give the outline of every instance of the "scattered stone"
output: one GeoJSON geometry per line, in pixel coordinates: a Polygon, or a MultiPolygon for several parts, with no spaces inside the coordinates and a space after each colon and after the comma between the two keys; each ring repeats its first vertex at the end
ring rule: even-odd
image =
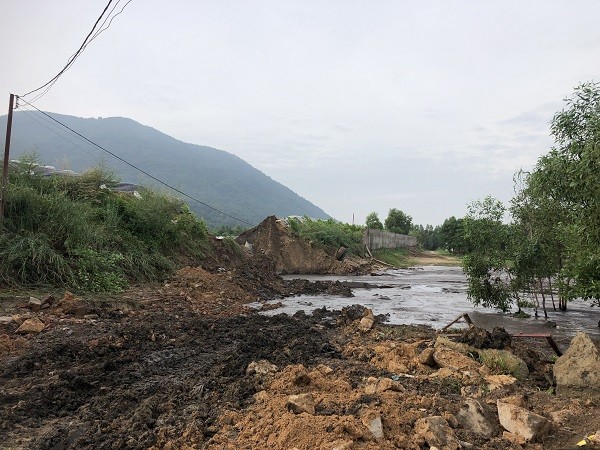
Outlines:
{"type": "Polygon", "coordinates": [[[435,349],[433,348],[426,348],[418,355],[417,360],[419,363],[433,368],[437,368],[437,365],[434,358],[435,349]]]}
{"type": "Polygon", "coordinates": [[[31,333],[38,333],[44,330],[45,326],[44,322],[37,318],[31,318],[33,319],[28,319],[23,322],[16,331],[16,333],[26,334],[31,333]]]}
{"type": "Polygon", "coordinates": [[[287,407],[295,414],[300,414],[305,412],[314,416],[315,412],[315,403],[312,394],[308,393],[303,393],[305,394],[292,395],[288,397],[287,407]]]}
{"type": "Polygon", "coordinates": [[[497,434],[497,426],[492,419],[492,413],[487,404],[478,401],[474,399],[468,398],[463,401],[461,408],[456,417],[461,427],[485,438],[489,438],[497,434]]]}
{"type": "Polygon", "coordinates": [[[384,438],[384,434],[383,427],[380,414],[373,411],[368,412],[363,414],[361,418],[362,423],[367,427],[377,442],[384,438]]]}
{"type": "Polygon", "coordinates": [[[505,430],[522,438],[527,442],[539,439],[545,436],[549,430],[551,425],[550,421],[544,417],[529,411],[522,407],[509,402],[504,401],[508,399],[497,400],[498,415],[500,423],[505,430]]]}
{"type": "Polygon", "coordinates": [[[375,319],[373,313],[370,309],[366,309],[365,316],[360,320],[359,325],[358,327],[360,331],[365,332],[366,332],[370,331],[373,326],[375,322],[375,319]]]}
{"type": "Polygon", "coordinates": [[[35,297],[31,296],[30,297],[28,303],[28,307],[33,311],[39,311],[42,307],[43,301],[35,297]]]}
{"type": "Polygon", "coordinates": [[[17,314],[11,316],[12,320],[18,325],[20,325],[25,321],[31,317],[31,315],[29,314],[17,314]]]}
{"type": "Polygon", "coordinates": [[[405,389],[400,382],[387,378],[380,378],[370,377],[367,379],[367,383],[364,390],[365,394],[370,395],[381,393],[387,391],[392,391],[401,392],[405,390],[405,389]]]}
{"type": "Polygon", "coordinates": [[[588,392],[597,392],[600,387],[600,352],[589,337],[585,333],[579,332],[575,336],[566,352],[555,363],[553,369],[557,385],[557,393],[560,394],[569,391],[573,391],[584,390],[588,392]]]}
{"type": "Polygon", "coordinates": [[[488,349],[479,350],[479,358],[483,364],[490,368],[493,371],[512,375],[520,381],[524,381],[529,375],[529,371],[526,364],[523,360],[507,350],[488,349]]]}
{"type": "Polygon", "coordinates": [[[246,374],[251,375],[257,374],[260,375],[264,375],[271,374],[277,372],[278,368],[277,366],[271,363],[267,360],[263,359],[264,360],[255,361],[251,362],[247,367],[246,374]]]}
{"type": "Polygon", "coordinates": [[[66,291],[63,297],[58,304],[64,314],[73,315],[83,316],[90,313],[91,309],[83,299],[76,297],[72,292],[66,291]]]}
{"type": "Polygon", "coordinates": [[[46,294],[42,299],[42,304],[50,306],[51,305],[56,301],[55,297],[51,294],[46,294]]]}
{"type": "Polygon", "coordinates": [[[13,317],[11,316],[0,316],[0,325],[10,325],[13,321],[13,317]]]}
{"type": "Polygon", "coordinates": [[[389,361],[387,365],[388,371],[397,374],[406,374],[409,370],[407,366],[405,364],[393,359],[389,361]]]}
{"type": "Polygon", "coordinates": [[[516,378],[510,375],[488,375],[484,377],[484,378],[488,388],[491,391],[507,386],[511,386],[518,382],[516,378]]]}
{"type": "Polygon", "coordinates": [[[448,423],[442,416],[433,416],[432,417],[422,418],[417,420],[414,427],[415,432],[418,438],[422,438],[430,447],[437,447],[441,450],[456,450],[460,449],[460,445],[448,423]]]}

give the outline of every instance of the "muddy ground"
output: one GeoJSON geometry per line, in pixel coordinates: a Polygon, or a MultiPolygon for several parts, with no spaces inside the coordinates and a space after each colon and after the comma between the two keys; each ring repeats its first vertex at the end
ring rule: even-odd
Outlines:
{"type": "Polygon", "coordinates": [[[593,399],[555,396],[551,361],[526,344],[511,343],[500,331],[490,337],[484,334],[450,336],[473,346],[506,347],[525,361],[529,374],[519,380],[506,374],[505,366],[487,367],[473,350],[464,355],[428,327],[384,326],[358,306],[338,313],[321,310],[312,315],[264,317],[245,305],[303,292],[352,293],[339,283],[286,282],[269,270],[269,260],[260,259],[237,268],[185,268],[165,284],[134,288],[115,298],[97,298],[56,292],[40,306],[29,304],[29,297],[21,292],[4,295],[0,315],[11,318],[0,322],[0,447],[10,449],[347,449],[459,449],[572,449],[577,441],[600,428],[600,401],[593,399]],[[498,420],[496,400],[513,396],[529,410],[548,420],[548,429],[530,442],[522,442],[514,435],[503,433],[498,420]],[[465,420],[462,411],[471,407],[480,409],[485,425],[479,428],[465,420]],[[40,332],[17,333],[20,323],[38,318],[44,327],[40,332]]]}

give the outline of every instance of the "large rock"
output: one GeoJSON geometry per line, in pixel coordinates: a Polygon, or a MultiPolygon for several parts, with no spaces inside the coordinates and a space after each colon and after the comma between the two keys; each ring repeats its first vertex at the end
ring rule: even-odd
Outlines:
{"type": "Polygon", "coordinates": [[[586,334],[579,332],[572,340],[570,346],[564,354],[556,362],[553,369],[557,385],[557,393],[575,390],[585,390],[591,392],[597,392],[600,388],[600,353],[598,349],[586,334]]]}
{"type": "Polygon", "coordinates": [[[498,428],[496,423],[488,406],[485,402],[480,402],[474,399],[466,398],[461,405],[461,408],[456,417],[461,427],[485,438],[490,438],[498,433],[498,428]]]}
{"type": "Polygon", "coordinates": [[[457,450],[461,448],[459,441],[456,438],[452,429],[444,418],[440,416],[431,416],[433,417],[422,418],[417,420],[414,427],[416,437],[423,440],[428,444],[430,448],[436,447],[442,450],[457,450]]]}
{"type": "Polygon", "coordinates": [[[545,436],[549,430],[551,425],[550,421],[544,417],[529,411],[521,406],[498,399],[497,404],[499,421],[503,428],[511,433],[521,437],[526,441],[534,441],[545,436]]]}
{"type": "Polygon", "coordinates": [[[16,331],[16,333],[27,334],[38,333],[44,330],[45,326],[44,322],[37,318],[31,318],[33,319],[28,319],[23,322],[16,331]]]}

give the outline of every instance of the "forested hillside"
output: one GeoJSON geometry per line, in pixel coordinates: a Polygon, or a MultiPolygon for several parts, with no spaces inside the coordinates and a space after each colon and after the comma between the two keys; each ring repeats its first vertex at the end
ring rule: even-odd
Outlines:
{"type": "MultiPolygon", "coordinates": [[[[81,118],[67,115],[51,114],[56,119],[121,157],[160,179],[196,198],[229,214],[252,224],[258,223],[267,216],[305,215],[316,218],[329,218],[324,211],[231,153],[212,148],[182,142],[159,131],[126,118],[81,118]]],[[[79,172],[101,163],[115,170],[118,177],[127,182],[162,187],[139,172],[86,142],[43,115],[32,112],[16,112],[14,116],[11,155],[13,159],[25,152],[36,151],[42,163],[79,172]]],[[[193,201],[189,201],[190,207],[210,225],[245,225],[193,201]]],[[[1,116],[0,125],[4,131],[6,125],[6,116],[1,116]]]]}

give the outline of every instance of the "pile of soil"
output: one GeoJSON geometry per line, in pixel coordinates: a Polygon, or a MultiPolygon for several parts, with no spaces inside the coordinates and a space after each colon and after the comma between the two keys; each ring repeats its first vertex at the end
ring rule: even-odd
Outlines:
{"type": "Polygon", "coordinates": [[[347,257],[342,261],[338,261],[335,256],[316,246],[309,240],[292,234],[285,221],[279,220],[274,216],[270,216],[257,226],[241,234],[236,240],[239,245],[243,246],[255,255],[260,254],[268,256],[275,264],[276,272],[282,274],[324,274],[369,273],[372,268],[370,263],[359,258],[347,257]]]}

